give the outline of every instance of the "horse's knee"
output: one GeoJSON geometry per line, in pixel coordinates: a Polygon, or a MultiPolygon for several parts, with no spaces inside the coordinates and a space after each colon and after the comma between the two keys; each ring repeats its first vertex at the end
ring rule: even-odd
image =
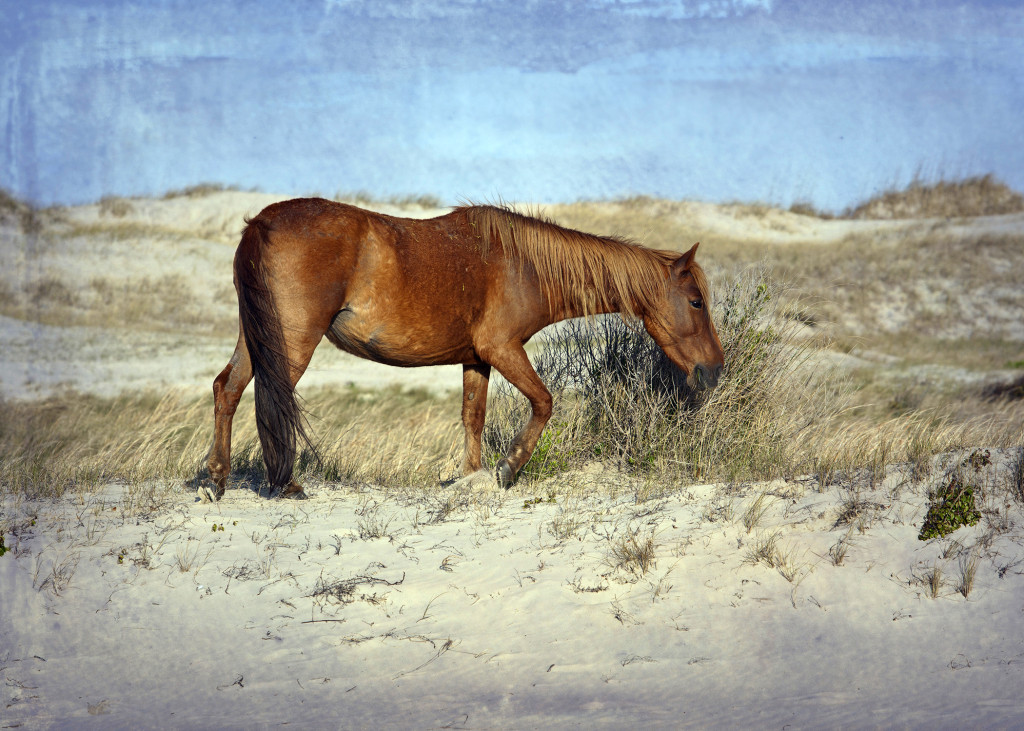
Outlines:
{"type": "Polygon", "coordinates": [[[551,417],[553,410],[553,398],[548,392],[540,396],[532,406],[534,417],[541,421],[542,423],[546,423],[551,417]]]}

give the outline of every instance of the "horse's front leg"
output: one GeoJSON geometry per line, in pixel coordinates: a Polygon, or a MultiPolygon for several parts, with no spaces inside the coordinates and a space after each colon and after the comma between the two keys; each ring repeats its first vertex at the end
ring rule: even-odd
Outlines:
{"type": "Polygon", "coordinates": [[[490,367],[487,363],[477,365],[463,365],[463,395],[462,418],[465,431],[465,452],[463,466],[463,473],[466,477],[481,469],[481,436],[485,421],[486,405],[488,391],[490,367]]]}
{"type": "Polygon", "coordinates": [[[225,491],[230,469],[231,437],[232,421],[243,391],[252,379],[253,373],[248,351],[243,337],[240,333],[233,356],[213,383],[215,421],[213,442],[208,456],[207,465],[209,477],[200,484],[198,491],[200,498],[204,500],[220,500],[225,491]]]}
{"type": "Polygon", "coordinates": [[[487,354],[488,360],[501,374],[507,380],[527,397],[531,405],[532,411],[531,417],[513,441],[507,456],[497,463],[495,476],[500,487],[507,488],[512,484],[518,471],[528,462],[532,455],[541,434],[552,413],[552,397],[532,366],[521,344],[510,344],[494,350],[487,354]]]}

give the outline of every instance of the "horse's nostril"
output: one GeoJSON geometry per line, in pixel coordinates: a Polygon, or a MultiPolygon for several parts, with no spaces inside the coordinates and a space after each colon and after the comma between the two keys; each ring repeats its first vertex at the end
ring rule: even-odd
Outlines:
{"type": "Polygon", "coordinates": [[[724,365],[718,365],[714,370],[714,381],[717,382],[720,378],[722,374],[724,369],[724,365]]]}

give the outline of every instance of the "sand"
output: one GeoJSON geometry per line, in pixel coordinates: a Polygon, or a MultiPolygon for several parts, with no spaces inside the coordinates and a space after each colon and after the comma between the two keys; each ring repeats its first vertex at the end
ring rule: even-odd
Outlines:
{"type": "MultiPolygon", "coordinates": [[[[98,494],[45,503],[6,500],[8,553],[0,558],[0,665],[4,678],[3,727],[81,726],[119,728],[302,726],[355,728],[722,727],[1011,727],[1024,718],[1024,637],[1024,510],[994,505],[1014,525],[994,533],[990,518],[938,541],[916,539],[927,501],[924,486],[897,469],[875,488],[861,485],[862,522],[841,523],[843,490],[819,491],[812,479],[728,488],[714,485],[680,486],[652,499],[637,501],[640,486],[619,475],[597,471],[569,473],[527,492],[462,495],[448,491],[401,494],[370,486],[310,485],[307,502],[271,501],[248,490],[230,490],[219,504],[201,503],[178,485],[112,485],[98,494]],[[647,571],[619,564],[614,548],[631,536],[654,547],[647,571]],[[776,531],[785,561],[781,569],[752,561],[752,552],[776,531]],[[749,532],[741,518],[761,493],[768,494],[766,513],[749,532]],[[966,598],[956,587],[968,562],[976,561],[977,575],[966,598]],[[941,568],[942,585],[933,599],[926,575],[941,568]],[[840,566],[829,553],[844,537],[850,544],[840,566]]],[[[949,454],[934,463],[938,474],[962,457],[949,454]]],[[[1002,479],[994,465],[985,479],[1002,479]]]]}

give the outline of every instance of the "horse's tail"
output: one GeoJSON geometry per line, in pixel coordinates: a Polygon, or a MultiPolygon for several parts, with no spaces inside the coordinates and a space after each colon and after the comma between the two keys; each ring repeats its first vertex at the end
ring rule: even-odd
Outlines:
{"type": "Polygon", "coordinates": [[[252,365],[255,382],[255,410],[258,432],[269,484],[274,488],[290,484],[295,461],[297,438],[301,438],[315,455],[315,450],[306,432],[302,410],[297,401],[291,380],[289,363],[282,325],[270,286],[263,255],[270,242],[271,225],[264,218],[248,219],[234,261],[234,272],[238,296],[240,323],[252,365]]]}

